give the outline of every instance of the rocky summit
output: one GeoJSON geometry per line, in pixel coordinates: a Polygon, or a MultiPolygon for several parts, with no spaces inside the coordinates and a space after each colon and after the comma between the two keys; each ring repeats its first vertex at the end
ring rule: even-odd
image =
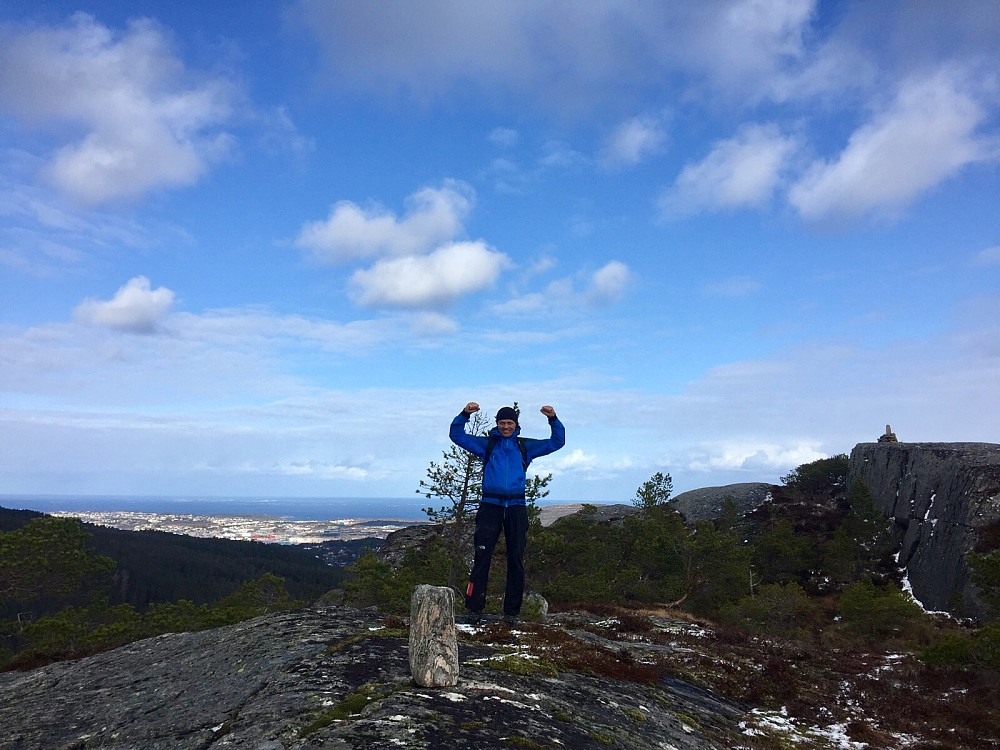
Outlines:
{"type": "Polygon", "coordinates": [[[850,455],[850,482],[861,479],[874,495],[878,509],[894,521],[900,568],[905,570],[915,597],[926,607],[933,610],[952,610],[957,597],[964,601],[964,609],[974,614],[983,614],[983,607],[969,578],[966,557],[971,550],[989,551],[995,544],[992,538],[1000,524],[1000,445],[984,443],[903,443],[891,442],[857,444],[850,455]]]}
{"type": "MultiPolygon", "coordinates": [[[[411,679],[404,622],[386,627],[375,611],[319,605],[306,610],[272,614],[232,626],[202,632],[163,635],[78,661],[57,663],[28,672],[0,674],[0,747],[21,749],[84,748],[171,750],[238,747],[259,750],[294,748],[498,748],[521,747],[698,749],[732,747],[747,709],[677,680],[632,681],[556,670],[522,652],[518,645],[519,632],[496,624],[482,628],[480,641],[459,643],[460,680],[448,688],[419,688],[411,679]]],[[[608,640],[583,644],[594,653],[622,648],[621,658],[642,659],[636,648],[608,640]]],[[[568,627],[532,625],[535,632],[551,628],[564,638],[576,638],[568,627]]]]}
{"type": "Polygon", "coordinates": [[[775,485],[761,482],[750,482],[695,489],[679,494],[672,499],[671,504],[683,516],[686,523],[692,524],[698,521],[719,519],[723,515],[725,502],[730,499],[734,501],[738,513],[742,515],[750,512],[765,503],[771,501],[772,492],[776,489],[775,485]]]}

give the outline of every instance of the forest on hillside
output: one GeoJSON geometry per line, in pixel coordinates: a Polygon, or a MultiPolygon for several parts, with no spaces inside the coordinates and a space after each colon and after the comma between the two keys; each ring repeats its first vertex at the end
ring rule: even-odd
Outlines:
{"type": "Polygon", "coordinates": [[[341,585],[347,576],[341,568],[325,565],[313,552],[296,547],[230,540],[198,538],[156,531],[125,531],[81,523],[77,519],[49,517],[36,512],[0,509],[0,668],[27,667],[64,658],[77,658],[159,633],[201,629],[234,622],[271,611],[300,606],[341,585]]]}

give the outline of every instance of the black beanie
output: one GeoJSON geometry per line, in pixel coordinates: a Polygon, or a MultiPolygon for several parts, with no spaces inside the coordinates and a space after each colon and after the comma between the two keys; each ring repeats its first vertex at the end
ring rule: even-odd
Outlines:
{"type": "Polygon", "coordinates": [[[498,422],[502,420],[513,420],[514,422],[518,422],[518,413],[511,407],[504,406],[496,413],[496,421],[498,422]]]}

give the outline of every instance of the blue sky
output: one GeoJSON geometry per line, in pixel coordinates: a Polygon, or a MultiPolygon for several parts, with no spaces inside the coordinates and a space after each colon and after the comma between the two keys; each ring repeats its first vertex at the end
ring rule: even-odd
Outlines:
{"type": "Polygon", "coordinates": [[[889,422],[902,441],[998,441],[1000,433],[1000,5],[995,2],[834,2],[738,0],[663,3],[533,0],[462,2],[0,2],[0,493],[407,496],[446,447],[448,422],[471,399],[491,412],[515,400],[523,407],[522,434],[546,436],[542,405],[553,404],[567,428],[568,446],[532,467],[554,475],[551,500],[625,501],[657,470],[671,473],[676,491],[741,481],[776,481],[792,467],[874,440],[889,422]]]}

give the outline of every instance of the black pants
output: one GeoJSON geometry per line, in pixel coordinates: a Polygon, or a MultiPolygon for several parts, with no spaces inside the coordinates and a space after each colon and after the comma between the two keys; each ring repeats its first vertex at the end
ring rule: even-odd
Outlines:
{"type": "Polygon", "coordinates": [[[502,506],[486,502],[481,502],[476,518],[474,563],[466,591],[466,608],[472,612],[480,612],[485,608],[489,572],[493,553],[501,532],[504,534],[507,558],[506,585],[503,608],[504,614],[518,616],[521,610],[525,578],[523,561],[528,527],[527,508],[523,505],[502,506]]]}

